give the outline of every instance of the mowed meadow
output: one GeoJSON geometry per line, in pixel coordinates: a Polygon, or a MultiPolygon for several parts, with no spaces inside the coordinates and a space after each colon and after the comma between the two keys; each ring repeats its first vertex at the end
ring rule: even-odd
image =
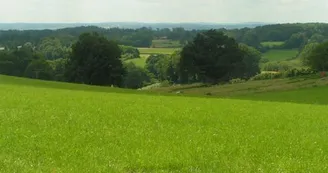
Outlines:
{"type": "MultiPolygon", "coordinates": [[[[328,109],[326,105],[258,101],[178,96],[162,96],[154,94],[140,94],[136,91],[121,90],[108,88],[104,89],[89,86],[38,81],[0,76],[0,172],[157,172],[328,172],[328,166],[328,118],[326,113],[328,109]]],[[[319,91],[327,94],[328,88],[319,91]]]]}

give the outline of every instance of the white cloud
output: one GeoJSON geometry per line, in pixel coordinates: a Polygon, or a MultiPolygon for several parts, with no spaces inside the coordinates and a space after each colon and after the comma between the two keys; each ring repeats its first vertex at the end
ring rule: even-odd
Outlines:
{"type": "Polygon", "coordinates": [[[318,22],[328,22],[328,4],[327,0],[0,0],[0,22],[99,22],[122,21],[157,22],[254,22],[318,22]]]}

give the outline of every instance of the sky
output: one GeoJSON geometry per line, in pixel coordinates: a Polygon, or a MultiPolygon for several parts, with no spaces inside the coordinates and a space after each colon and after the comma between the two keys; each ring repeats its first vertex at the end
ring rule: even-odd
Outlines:
{"type": "Polygon", "coordinates": [[[173,23],[186,22],[232,23],[253,22],[285,23],[306,22],[328,22],[328,0],[0,0],[0,23],[13,23],[17,22],[34,23],[74,23],[78,22],[87,23],[110,22],[145,22],[156,23],[169,22],[173,23]]]}

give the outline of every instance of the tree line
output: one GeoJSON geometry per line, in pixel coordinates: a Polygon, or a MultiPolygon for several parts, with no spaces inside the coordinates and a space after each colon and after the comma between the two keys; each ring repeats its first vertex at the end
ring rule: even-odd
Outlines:
{"type": "MultiPolygon", "coordinates": [[[[27,42],[20,47],[16,47],[0,51],[0,74],[48,80],[62,81],[95,85],[115,86],[129,88],[139,88],[153,83],[165,81],[174,84],[182,84],[200,82],[205,83],[216,84],[238,78],[243,79],[248,79],[260,73],[259,65],[261,58],[260,50],[239,41],[225,32],[220,30],[210,30],[197,33],[192,40],[188,41],[181,50],[171,55],[154,54],[147,59],[145,68],[138,67],[132,63],[126,63],[125,60],[139,57],[140,53],[137,49],[131,46],[121,45],[121,42],[115,39],[108,39],[105,33],[97,32],[89,32],[81,33],[76,41],[72,42],[63,42],[61,37],[46,37],[40,40],[38,44],[27,42]]],[[[300,53],[303,63],[314,70],[321,71],[325,71],[328,67],[327,62],[327,43],[324,38],[314,42],[309,39],[300,53]]]]}
{"type": "Polygon", "coordinates": [[[55,45],[59,44],[57,38],[48,38],[43,40],[40,46],[34,47],[30,44],[26,44],[22,47],[18,49],[7,51],[2,51],[0,55],[0,73],[2,74],[49,80],[54,80],[93,85],[102,85],[106,86],[113,85],[118,87],[137,88],[159,81],[167,81],[171,83],[191,83],[195,82],[216,83],[227,81],[233,78],[241,78],[246,79],[260,72],[258,64],[261,56],[257,50],[244,44],[239,44],[232,38],[219,31],[212,30],[196,34],[195,39],[187,44],[182,50],[171,55],[152,55],[147,59],[145,68],[141,68],[129,63],[125,63],[122,59],[123,57],[138,56],[139,52],[135,48],[124,46],[119,46],[118,42],[108,39],[101,34],[94,32],[80,34],[78,41],[71,46],[64,49],[55,45]]]}
{"type": "MultiPolygon", "coordinates": [[[[91,32],[96,32],[101,34],[108,39],[117,41],[119,44],[134,47],[151,47],[153,41],[151,40],[163,38],[178,41],[184,46],[188,41],[192,41],[193,39],[198,33],[204,32],[207,30],[187,30],[183,28],[167,28],[161,29],[147,28],[145,27],[137,29],[130,29],[112,28],[108,29],[92,26],[82,26],[84,27],[69,28],[54,30],[26,30],[22,31],[16,30],[0,31],[0,47],[4,47],[11,49],[23,45],[28,42],[34,45],[40,44],[44,38],[49,37],[57,38],[64,46],[69,47],[75,42],[82,33],[91,32]]],[[[328,24],[320,23],[315,23],[299,24],[279,24],[260,26],[253,28],[229,29],[218,29],[230,37],[234,38],[239,43],[243,43],[253,47],[262,52],[268,51],[267,48],[261,44],[261,42],[272,41],[277,41],[285,43],[281,46],[277,46],[277,48],[284,48],[288,49],[295,48],[302,49],[307,44],[311,42],[323,42],[328,40],[328,24]]]]}

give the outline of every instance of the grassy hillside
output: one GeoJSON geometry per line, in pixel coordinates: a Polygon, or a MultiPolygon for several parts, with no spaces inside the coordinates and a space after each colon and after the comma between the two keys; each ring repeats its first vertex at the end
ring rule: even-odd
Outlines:
{"type": "MultiPolygon", "coordinates": [[[[107,92],[128,93],[132,93],[141,92],[136,90],[124,89],[114,88],[108,87],[94,86],[79,84],[74,84],[66,83],[51,81],[34,80],[25,78],[7,76],[3,75],[0,75],[0,85],[17,85],[23,87],[32,87],[37,89],[39,88],[60,89],[69,90],[73,90],[99,92],[107,92]]],[[[145,93],[149,93],[147,92],[142,92],[145,93]]]]}
{"type": "MultiPolygon", "coordinates": [[[[154,92],[163,93],[175,93],[179,91],[183,93],[183,95],[198,96],[220,97],[233,98],[244,98],[252,100],[253,96],[255,100],[260,100],[260,97],[267,101],[269,100],[276,101],[284,101],[286,102],[291,101],[300,100],[297,95],[291,95],[288,99],[283,97],[282,95],[278,95],[277,98],[267,97],[265,98],[266,94],[271,95],[275,95],[275,93],[287,93],[290,91],[296,92],[300,89],[307,88],[310,90],[315,90],[316,92],[317,87],[326,87],[328,93],[328,79],[326,78],[320,79],[316,76],[309,76],[307,77],[289,78],[281,79],[270,80],[252,81],[248,81],[243,83],[229,84],[218,85],[207,87],[202,84],[184,85],[179,85],[167,87],[156,88],[150,89],[154,92]],[[261,97],[261,93],[265,94],[261,97]],[[296,98],[291,99],[294,96],[296,98]]],[[[326,101],[321,99],[318,100],[314,94],[313,97],[305,95],[306,93],[300,95],[300,98],[302,98],[302,103],[326,103],[326,101]],[[307,99],[312,98],[314,99],[307,99]]],[[[321,98],[325,96],[324,95],[319,97],[321,98]]]]}
{"type": "Polygon", "coordinates": [[[322,86],[318,87],[304,88],[301,89],[285,91],[273,92],[265,92],[257,94],[248,94],[237,96],[232,97],[235,98],[246,100],[257,100],[266,101],[287,102],[301,103],[316,104],[324,104],[324,105],[328,104],[328,96],[327,98],[328,90],[328,86],[322,86]]]}
{"type": "Polygon", "coordinates": [[[140,52],[140,54],[167,54],[169,55],[173,53],[177,50],[179,50],[179,48],[138,48],[138,49],[140,52]]]}
{"type": "Polygon", "coordinates": [[[290,59],[296,57],[298,53],[298,50],[294,49],[288,50],[278,50],[272,49],[274,50],[269,50],[269,51],[263,54],[263,58],[266,58],[270,60],[271,61],[282,61],[290,59]]]}
{"type": "Polygon", "coordinates": [[[152,47],[157,48],[178,48],[183,46],[178,42],[180,41],[166,40],[153,40],[152,43],[152,47]]]}
{"type": "Polygon", "coordinates": [[[137,66],[141,67],[145,67],[147,58],[150,56],[146,54],[142,54],[140,57],[140,58],[131,59],[126,61],[127,62],[131,62],[135,64],[137,66]]]}
{"type": "Polygon", "coordinates": [[[261,45],[265,47],[272,48],[276,46],[280,46],[284,44],[284,42],[279,42],[272,41],[268,42],[262,42],[261,45]]]}
{"type": "Polygon", "coordinates": [[[327,172],[328,166],[327,150],[328,146],[326,106],[286,103],[223,99],[214,99],[167,96],[158,96],[131,94],[113,92],[111,88],[101,93],[93,87],[78,85],[44,82],[43,86],[50,85],[54,87],[43,88],[40,81],[13,79],[9,77],[0,77],[0,147],[0,172],[178,172],[327,172]],[[63,86],[77,87],[84,90],[66,90],[63,86]]]}

